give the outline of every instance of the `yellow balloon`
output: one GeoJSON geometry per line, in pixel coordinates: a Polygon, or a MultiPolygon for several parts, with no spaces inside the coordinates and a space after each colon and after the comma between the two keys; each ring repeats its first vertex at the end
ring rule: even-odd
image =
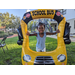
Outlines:
{"type": "MultiPolygon", "coordinates": [[[[66,49],[63,37],[64,33],[65,25],[66,22],[65,17],[63,17],[60,13],[55,10],[49,9],[41,9],[37,10],[31,11],[28,13],[28,11],[25,15],[24,20],[22,18],[21,23],[21,25],[23,37],[22,52],[21,57],[23,66],[24,65],[34,65],[37,60],[36,61],[36,57],[40,56],[40,58],[43,57],[48,57],[48,56],[52,58],[53,61],[51,62],[50,63],[54,62],[53,63],[53,64],[58,65],[66,65],[67,63],[67,56],[66,49]],[[35,19],[39,19],[40,18],[47,18],[56,19],[59,23],[58,28],[60,31],[60,33],[58,33],[57,38],[57,48],[55,50],[47,52],[38,52],[34,51],[29,48],[29,37],[26,35],[27,31],[27,24],[30,20],[35,19]],[[65,60],[62,62],[58,60],[58,56],[60,55],[65,55],[65,60]],[[31,60],[27,62],[25,61],[24,60],[24,55],[29,55],[31,58],[31,60]],[[63,19],[61,21],[57,19],[59,18],[57,17],[61,17],[63,19]]],[[[41,61],[45,64],[47,62],[45,61],[41,61]]],[[[63,58],[62,56],[61,58],[63,58]]],[[[60,57],[59,58],[60,60],[60,57]]]]}

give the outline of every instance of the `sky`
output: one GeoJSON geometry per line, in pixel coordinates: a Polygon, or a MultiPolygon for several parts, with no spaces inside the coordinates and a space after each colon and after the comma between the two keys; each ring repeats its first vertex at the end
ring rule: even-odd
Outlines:
{"type": "MultiPolygon", "coordinates": [[[[26,11],[27,10],[32,10],[30,11],[34,10],[38,10],[37,9],[0,9],[0,13],[4,13],[8,12],[10,14],[14,14],[12,15],[20,17],[21,20],[23,16],[26,11]]],[[[63,15],[66,19],[66,20],[70,19],[75,18],[75,10],[73,9],[69,9],[65,12],[68,14],[64,15],[63,15]]]]}
{"type": "Polygon", "coordinates": [[[30,11],[35,10],[37,9],[34,9],[0,9],[0,13],[4,13],[8,12],[10,14],[14,14],[12,15],[17,16],[21,18],[21,20],[23,16],[26,11],[27,10],[32,10],[30,11]]]}

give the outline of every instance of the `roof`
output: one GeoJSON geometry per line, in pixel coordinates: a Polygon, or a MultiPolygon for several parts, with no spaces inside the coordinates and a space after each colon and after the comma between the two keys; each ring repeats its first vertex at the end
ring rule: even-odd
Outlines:
{"type": "Polygon", "coordinates": [[[6,26],[2,27],[4,26],[1,26],[0,29],[5,29],[6,26]]]}

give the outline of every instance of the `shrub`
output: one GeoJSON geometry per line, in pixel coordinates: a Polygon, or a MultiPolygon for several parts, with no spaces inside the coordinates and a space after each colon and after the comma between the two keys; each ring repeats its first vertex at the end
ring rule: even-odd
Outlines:
{"type": "Polygon", "coordinates": [[[3,36],[8,36],[8,33],[0,33],[0,38],[5,37],[3,36]]]}
{"type": "Polygon", "coordinates": [[[0,31],[0,38],[1,38],[5,36],[10,36],[14,34],[13,32],[8,32],[10,33],[6,32],[0,31]]]}
{"type": "Polygon", "coordinates": [[[0,31],[0,35],[2,33],[4,33],[4,31],[0,31]]]}
{"type": "Polygon", "coordinates": [[[11,33],[10,31],[9,35],[13,35],[12,31],[11,33]]]}

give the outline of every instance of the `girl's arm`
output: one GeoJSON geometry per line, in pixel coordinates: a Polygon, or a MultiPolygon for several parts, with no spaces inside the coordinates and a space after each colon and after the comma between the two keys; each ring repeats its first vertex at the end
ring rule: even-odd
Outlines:
{"type": "Polygon", "coordinates": [[[30,34],[27,30],[27,35],[30,36],[37,36],[37,34],[36,33],[32,34],[30,34]]]}
{"type": "Polygon", "coordinates": [[[52,33],[46,32],[46,35],[52,35],[56,34],[56,32],[52,33]]]}
{"type": "Polygon", "coordinates": [[[30,34],[29,36],[37,36],[37,34],[35,32],[34,34],[30,34]]]}
{"type": "Polygon", "coordinates": [[[53,35],[57,33],[60,33],[59,28],[56,32],[52,33],[47,32],[46,35],[53,35]]]}

